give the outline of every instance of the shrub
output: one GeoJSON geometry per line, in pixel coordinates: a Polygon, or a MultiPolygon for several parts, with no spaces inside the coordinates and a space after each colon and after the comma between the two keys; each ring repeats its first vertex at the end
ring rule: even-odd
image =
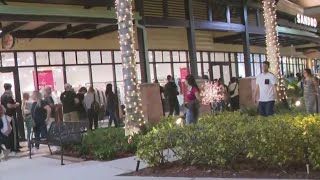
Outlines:
{"type": "Polygon", "coordinates": [[[139,141],[140,136],[138,135],[134,138],[132,143],[128,145],[128,139],[125,135],[124,129],[120,128],[108,128],[106,129],[98,129],[94,131],[90,132],[85,135],[83,139],[82,144],[74,145],[66,147],[67,150],[76,151],[82,156],[90,156],[95,159],[102,160],[112,160],[116,158],[136,153],[137,146],[137,142],[139,141]]]}
{"type": "Polygon", "coordinates": [[[170,120],[155,127],[149,133],[142,137],[138,145],[137,156],[152,166],[157,166],[168,161],[168,154],[163,150],[167,149],[173,151],[176,156],[184,163],[190,165],[207,165],[221,167],[234,167],[237,163],[245,161],[253,163],[259,163],[260,166],[270,168],[286,168],[297,165],[303,167],[306,162],[305,155],[308,149],[309,159],[312,167],[316,169],[320,169],[320,144],[318,143],[320,139],[320,117],[309,115],[302,115],[282,114],[267,118],[255,116],[251,116],[245,113],[238,112],[232,113],[227,112],[216,115],[209,115],[202,117],[197,125],[188,125],[184,127],[178,126],[170,120]]]}

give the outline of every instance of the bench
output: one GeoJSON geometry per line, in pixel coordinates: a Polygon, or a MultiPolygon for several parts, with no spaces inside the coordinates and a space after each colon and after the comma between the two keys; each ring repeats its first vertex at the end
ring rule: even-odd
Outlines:
{"type": "MultiPolygon", "coordinates": [[[[81,122],[53,122],[48,132],[47,138],[44,140],[37,140],[33,138],[30,142],[32,144],[36,144],[34,143],[48,145],[49,150],[51,155],[53,155],[52,151],[50,146],[58,146],[62,149],[60,150],[61,158],[61,165],[64,165],[63,160],[63,145],[66,145],[74,143],[81,143],[83,138],[84,133],[86,133],[88,128],[88,122],[84,122],[80,121],[81,122]]],[[[32,153],[30,147],[29,152],[29,157],[31,160],[32,153]]]]}

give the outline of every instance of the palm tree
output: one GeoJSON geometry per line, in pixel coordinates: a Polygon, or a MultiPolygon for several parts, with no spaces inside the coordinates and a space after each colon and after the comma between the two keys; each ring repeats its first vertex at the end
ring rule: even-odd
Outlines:
{"type": "Polygon", "coordinates": [[[135,55],[134,42],[133,21],[132,0],[116,0],[115,2],[118,22],[118,29],[123,70],[123,76],[125,97],[126,115],[125,127],[126,131],[126,135],[131,135],[131,136],[140,131],[140,127],[144,124],[144,120],[140,96],[140,89],[137,78],[136,64],[135,55]]]}
{"type": "Polygon", "coordinates": [[[281,74],[280,69],[280,55],[278,39],[277,24],[277,17],[276,12],[277,10],[276,5],[278,1],[279,0],[262,0],[263,6],[263,12],[265,27],[266,35],[267,57],[267,58],[270,63],[270,68],[272,73],[278,76],[279,80],[278,89],[277,87],[278,93],[278,99],[286,105],[287,105],[286,99],[286,95],[284,83],[284,78],[281,74]]]}

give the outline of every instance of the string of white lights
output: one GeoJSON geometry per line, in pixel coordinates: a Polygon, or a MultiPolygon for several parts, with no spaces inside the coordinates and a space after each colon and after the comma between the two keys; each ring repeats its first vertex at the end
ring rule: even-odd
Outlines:
{"type": "Polygon", "coordinates": [[[136,52],[134,46],[135,42],[134,40],[133,19],[132,0],[116,0],[115,2],[117,15],[119,39],[121,55],[123,67],[123,78],[125,95],[126,117],[125,123],[126,135],[132,135],[138,133],[142,125],[145,124],[142,108],[141,100],[140,87],[138,83],[137,77],[136,64],[136,52]]]}
{"type": "Polygon", "coordinates": [[[284,78],[281,74],[279,61],[280,59],[280,53],[278,40],[277,23],[277,16],[276,12],[277,10],[276,5],[276,1],[274,0],[263,0],[263,13],[266,32],[267,59],[270,63],[270,69],[272,73],[278,76],[279,82],[277,87],[278,95],[278,99],[281,101],[287,99],[286,95],[284,82],[284,78]]]}

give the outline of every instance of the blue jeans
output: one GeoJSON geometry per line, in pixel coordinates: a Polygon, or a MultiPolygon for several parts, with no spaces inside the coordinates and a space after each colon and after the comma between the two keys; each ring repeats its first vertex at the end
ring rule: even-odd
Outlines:
{"type": "Polygon", "coordinates": [[[275,101],[270,101],[266,102],[259,102],[259,113],[260,115],[265,117],[270,116],[272,116],[274,113],[274,107],[275,101]]]}
{"type": "Polygon", "coordinates": [[[192,110],[187,108],[186,111],[186,124],[196,124],[198,119],[198,112],[196,112],[192,110]]]}
{"type": "Polygon", "coordinates": [[[109,116],[109,126],[107,127],[111,127],[113,120],[116,128],[117,127],[119,126],[118,121],[118,119],[115,111],[113,110],[107,109],[109,116]]]}
{"type": "MultiPolygon", "coordinates": [[[[34,127],[34,131],[35,139],[36,141],[40,141],[40,138],[47,138],[47,128],[45,123],[43,122],[44,123],[36,124],[36,126],[34,127]]],[[[37,148],[39,148],[39,144],[36,143],[35,146],[37,148]]]]}

